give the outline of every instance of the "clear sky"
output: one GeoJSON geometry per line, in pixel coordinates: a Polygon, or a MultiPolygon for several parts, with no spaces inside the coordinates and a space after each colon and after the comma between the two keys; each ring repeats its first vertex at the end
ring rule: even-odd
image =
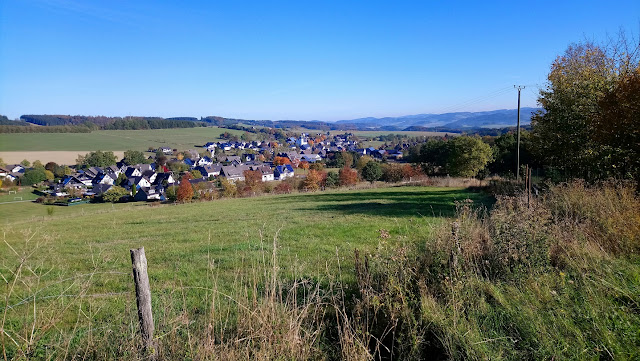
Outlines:
{"type": "Polygon", "coordinates": [[[513,84],[528,85],[522,94],[522,106],[536,106],[537,86],[544,85],[551,62],[571,43],[588,39],[600,42],[622,29],[637,36],[640,28],[640,1],[400,1],[279,1],[41,0],[1,0],[0,5],[0,113],[12,119],[24,114],[140,115],[149,116],[220,116],[253,119],[331,120],[443,112],[491,110],[516,107],[517,95],[513,84]]]}

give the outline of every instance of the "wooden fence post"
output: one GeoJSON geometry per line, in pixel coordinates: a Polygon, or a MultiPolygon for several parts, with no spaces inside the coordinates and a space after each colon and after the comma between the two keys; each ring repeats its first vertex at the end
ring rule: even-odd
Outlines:
{"type": "Polygon", "coordinates": [[[151,359],[155,360],[157,356],[157,351],[153,340],[154,326],[151,305],[151,297],[150,288],[147,270],[147,260],[145,254],[144,247],[130,250],[133,269],[133,274],[135,285],[138,313],[141,334],[145,353],[149,354],[151,359]]]}

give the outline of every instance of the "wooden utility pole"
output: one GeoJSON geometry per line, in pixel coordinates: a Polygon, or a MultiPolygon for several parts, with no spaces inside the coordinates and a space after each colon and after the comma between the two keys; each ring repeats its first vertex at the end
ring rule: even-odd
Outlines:
{"type": "Polygon", "coordinates": [[[525,86],[518,86],[514,85],[514,86],[518,91],[518,99],[517,120],[517,157],[516,174],[516,178],[519,182],[520,176],[520,168],[519,170],[520,162],[520,106],[521,90],[525,88],[525,86]]]}
{"type": "Polygon", "coordinates": [[[145,353],[149,354],[151,360],[155,360],[157,356],[157,351],[153,340],[154,326],[151,305],[151,297],[150,288],[147,270],[147,260],[145,254],[144,247],[130,250],[133,269],[133,274],[135,285],[138,313],[141,334],[145,353]]]}

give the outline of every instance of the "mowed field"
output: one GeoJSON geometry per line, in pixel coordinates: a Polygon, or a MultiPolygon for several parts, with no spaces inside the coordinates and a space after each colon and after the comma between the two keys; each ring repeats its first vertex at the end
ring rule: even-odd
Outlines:
{"type": "Polygon", "coordinates": [[[162,146],[185,150],[201,146],[207,142],[221,140],[220,135],[225,132],[241,135],[241,131],[211,127],[146,130],[104,130],[87,133],[24,133],[0,134],[0,156],[6,163],[15,163],[25,159],[32,161],[37,159],[44,162],[54,161],[68,165],[70,159],[73,163],[79,154],[85,154],[90,151],[100,150],[105,151],[146,150],[150,147],[156,148],[162,146]]]}
{"type": "MultiPolygon", "coordinates": [[[[367,252],[399,245],[425,242],[437,226],[448,221],[455,211],[454,201],[470,198],[478,205],[488,201],[488,196],[458,188],[412,187],[394,187],[362,190],[340,190],[307,194],[273,195],[241,199],[227,199],[191,204],[150,206],[143,203],[117,204],[89,204],[70,207],[52,207],[32,203],[0,204],[0,231],[4,236],[4,242],[0,242],[0,271],[5,279],[11,279],[16,267],[24,267],[26,280],[19,282],[7,303],[14,306],[8,316],[32,312],[34,294],[39,310],[45,310],[54,302],[70,302],[64,300],[80,293],[92,304],[91,327],[109,329],[116,320],[131,316],[135,306],[129,249],[145,246],[155,311],[161,323],[166,302],[173,300],[181,305],[177,307],[196,319],[206,300],[206,291],[215,285],[220,291],[229,292],[239,277],[247,277],[271,256],[275,239],[277,247],[279,269],[286,278],[306,277],[322,282],[329,277],[348,280],[353,277],[353,249],[367,252]]],[[[74,327],[62,322],[55,327],[62,329],[74,327]]]]}

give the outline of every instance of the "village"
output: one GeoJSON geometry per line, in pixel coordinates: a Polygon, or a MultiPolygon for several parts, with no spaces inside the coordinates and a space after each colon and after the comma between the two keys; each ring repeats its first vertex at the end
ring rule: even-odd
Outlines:
{"type": "MultiPolygon", "coordinates": [[[[167,147],[147,150],[156,154],[147,156],[144,162],[132,164],[131,160],[124,158],[114,164],[104,166],[76,165],[65,166],[65,174],[55,179],[47,179],[37,185],[38,193],[61,205],[70,205],[102,200],[104,195],[115,187],[121,187],[127,194],[121,193],[118,201],[166,201],[170,199],[167,194],[170,187],[178,186],[183,174],[189,173],[188,182],[199,192],[219,186],[221,180],[234,183],[244,182],[247,174],[258,175],[261,182],[283,181],[297,176],[304,178],[306,173],[295,170],[322,169],[325,165],[344,166],[336,159],[336,153],[349,152],[356,156],[366,156],[376,160],[400,161],[403,155],[402,148],[393,149],[359,148],[359,143],[351,133],[335,135],[318,133],[312,136],[304,133],[286,138],[286,144],[281,145],[274,141],[254,141],[232,140],[208,142],[199,148],[181,151],[167,147]]],[[[0,177],[6,184],[27,185],[23,180],[25,174],[30,168],[25,164],[14,164],[0,167],[0,177]]]]}

